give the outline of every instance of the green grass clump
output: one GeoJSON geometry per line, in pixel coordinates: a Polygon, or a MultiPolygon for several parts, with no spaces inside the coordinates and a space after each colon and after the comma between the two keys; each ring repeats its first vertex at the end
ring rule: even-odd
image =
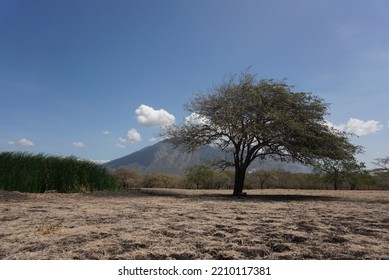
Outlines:
{"type": "Polygon", "coordinates": [[[0,155],[0,188],[9,191],[32,192],[36,193],[38,192],[42,193],[49,190],[53,190],[64,193],[69,192],[85,192],[105,190],[117,190],[119,185],[115,177],[104,167],[89,161],[79,160],[73,156],[64,158],[55,156],[47,156],[42,154],[34,155],[22,152],[2,152],[0,155]]]}

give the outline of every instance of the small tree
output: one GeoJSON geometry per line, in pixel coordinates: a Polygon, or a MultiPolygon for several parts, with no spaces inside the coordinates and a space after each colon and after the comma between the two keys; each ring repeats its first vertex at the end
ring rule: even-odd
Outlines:
{"type": "Polygon", "coordinates": [[[378,167],[372,171],[376,174],[377,177],[384,181],[389,181],[389,157],[384,157],[386,158],[378,158],[372,163],[374,164],[378,167]]]}
{"type": "Polygon", "coordinates": [[[328,105],[324,103],[322,99],[309,93],[301,92],[293,92],[293,87],[282,81],[267,79],[257,81],[255,75],[244,73],[237,77],[232,77],[226,82],[198,95],[186,105],[186,109],[191,112],[192,117],[198,117],[196,122],[184,122],[183,126],[173,125],[166,128],[162,135],[175,146],[184,146],[188,151],[192,151],[203,145],[213,144],[225,151],[230,152],[231,158],[220,161],[222,168],[234,167],[235,172],[234,195],[242,195],[247,168],[254,159],[264,159],[270,156],[282,160],[292,160],[307,164],[312,164],[325,159],[339,160],[353,157],[358,148],[350,143],[346,134],[331,128],[326,124],[324,117],[327,113],[328,105]]]}
{"type": "Polygon", "coordinates": [[[201,186],[205,187],[206,186],[211,186],[213,182],[214,173],[212,169],[208,166],[204,165],[193,165],[186,170],[186,175],[188,182],[193,183],[197,186],[195,187],[198,188],[201,186]]]}
{"type": "Polygon", "coordinates": [[[270,182],[269,181],[277,179],[277,172],[273,170],[259,170],[253,173],[252,174],[252,175],[259,183],[261,189],[264,189],[265,187],[265,183],[266,185],[270,182]]]}
{"type": "Polygon", "coordinates": [[[388,188],[389,182],[389,157],[384,157],[386,158],[378,158],[372,163],[374,164],[378,167],[374,169],[373,168],[372,172],[377,179],[377,182],[379,182],[379,185],[383,186],[384,188],[388,188]]]}
{"type": "Polygon", "coordinates": [[[371,172],[365,169],[364,169],[359,172],[352,175],[351,180],[351,188],[353,189],[357,187],[357,185],[359,185],[366,186],[368,190],[369,190],[371,186],[376,184],[377,183],[376,179],[371,173],[371,172]]]}
{"type": "Polygon", "coordinates": [[[124,168],[120,168],[116,170],[115,171],[115,175],[121,184],[123,188],[127,189],[128,188],[137,188],[141,187],[142,180],[142,176],[137,172],[132,170],[129,170],[124,168]]]}
{"type": "Polygon", "coordinates": [[[349,182],[353,190],[356,186],[357,182],[365,167],[364,163],[357,163],[355,159],[334,160],[326,159],[319,164],[315,166],[315,170],[324,176],[324,180],[332,184],[334,188],[334,190],[338,190],[345,182],[349,182]]]}

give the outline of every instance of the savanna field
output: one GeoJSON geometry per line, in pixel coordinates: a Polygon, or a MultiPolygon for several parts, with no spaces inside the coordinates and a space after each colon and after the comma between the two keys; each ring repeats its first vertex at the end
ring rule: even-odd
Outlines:
{"type": "MultiPolygon", "coordinates": [[[[86,270],[82,261],[73,267],[49,265],[28,260],[372,260],[368,266],[336,261],[300,269],[292,261],[263,275],[245,271],[247,262],[225,261],[224,276],[267,276],[273,280],[283,279],[374,280],[389,277],[389,225],[389,0],[297,1],[206,1],[141,1],[34,1],[0,0],[0,280],[26,278],[30,279],[63,278],[67,271],[74,273],[70,280],[91,280],[143,277],[149,279],[156,275],[119,272],[139,262],[129,261],[117,262],[94,278],[97,266],[86,270]],[[10,270],[9,278],[2,271],[10,270]]],[[[267,261],[254,261],[254,268],[267,268],[267,261]]],[[[181,273],[181,280],[197,276],[181,273]]]]}
{"type": "Polygon", "coordinates": [[[90,193],[28,193],[0,191],[0,259],[162,259],[389,259],[389,191],[379,191],[283,190],[279,189],[263,190],[248,190],[248,197],[231,197],[231,190],[133,189],[119,192],[101,191],[90,193]]]}

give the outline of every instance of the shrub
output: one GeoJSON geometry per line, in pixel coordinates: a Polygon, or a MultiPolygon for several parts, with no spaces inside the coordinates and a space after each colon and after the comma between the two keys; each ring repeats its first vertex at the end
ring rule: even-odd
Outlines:
{"type": "Polygon", "coordinates": [[[213,187],[217,189],[233,189],[234,181],[234,176],[233,172],[229,171],[224,171],[222,172],[218,172],[214,174],[212,182],[213,187]]]}
{"type": "Polygon", "coordinates": [[[178,176],[169,175],[165,174],[158,173],[155,173],[151,174],[147,174],[143,176],[141,187],[146,188],[178,188],[180,184],[181,180],[178,176]]]}
{"type": "Polygon", "coordinates": [[[120,168],[116,170],[115,171],[115,175],[117,179],[121,185],[124,189],[134,188],[138,188],[141,187],[141,186],[143,179],[142,175],[135,171],[124,168],[120,168]]]}

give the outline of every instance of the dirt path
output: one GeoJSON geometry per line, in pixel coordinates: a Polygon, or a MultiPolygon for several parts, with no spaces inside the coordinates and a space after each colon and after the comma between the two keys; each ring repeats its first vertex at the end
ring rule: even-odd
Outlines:
{"type": "Polygon", "coordinates": [[[295,190],[251,190],[247,198],[234,198],[229,195],[231,191],[209,191],[154,189],[146,189],[117,193],[69,194],[48,193],[44,194],[25,194],[0,191],[0,259],[389,259],[389,192],[379,191],[317,191],[295,190]]]}

